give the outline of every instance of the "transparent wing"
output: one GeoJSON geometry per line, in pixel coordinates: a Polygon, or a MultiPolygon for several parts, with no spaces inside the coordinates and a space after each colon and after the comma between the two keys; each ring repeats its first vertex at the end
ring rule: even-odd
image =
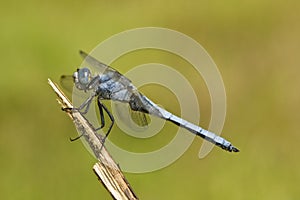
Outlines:
{"type": "Polygon", "coordinates": [[[73,76],[71,75],[62,75],[60,78],[60,84],[63,88],[66,91],[70,94],[72,94],[74,83],[73,76]]]}
{"type": "Polygon", "coordinates": [[[145,127],[149,124],[149,120],[151,119],[148,119],[145,113],[138,111],[134,111],[130,109],[130,113],[132,121],[137,125],[141,127],[145,127]]]}
{"type": "Polygon", "coordinates": [[[97,68],[102,73],[106,72],[107,71],[116,72],[118,71],[101,62],[96,59],[90,55],[81,50],[79,52],[83,59],[92,66],[97,68]]]}
{"type": "Polygon", "coordinates": [[[128,104],[126,104],[119,102],[113,102],[112,107],[113,105],[114,115],[115,119],[119,120],[122,124],[133,129],[139,128],[138,129],[142,128],[146,128],[149,123],[151,121],[150,117],[145,114],[145,113],[138,111],[133,111],[128,104]]]}
{"type": "Polygon", "coordinates": [[[99,61],[90,55],[81,50],[79,52],[82,57],[84,60],[84,62],[86,62],[90,65],[96,69],[99,74],[106,74],[109,78],[114,80],[114,81],[122,83],[124,86],[128,86],[131,82],[128,78],[124,76],[116,70],[109,66],[99,61]]]}
{"type": "Polygon", "coordinates": [[[63,90],[67,96],[71,99],[75,96],[76,96],[76,99],[82,98],[84,102],[84,98],[87,98],[87,95],[81,91],[74,87],[74,79],[72,75],[62,75],[60,78],[60,85],[62,86],[63,90]]]}

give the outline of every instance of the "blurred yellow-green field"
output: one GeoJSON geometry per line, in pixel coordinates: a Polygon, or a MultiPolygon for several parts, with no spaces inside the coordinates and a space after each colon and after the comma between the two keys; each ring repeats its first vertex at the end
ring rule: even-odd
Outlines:
{"type": "MultiPolygon", "coordinates": [[[[227,98],[227,115],[222,135],[242,150],[237,154],[228,153],[216,148],[204,159],[198,159],[198,153],[203,140],[197,137],[184,155],[170,166],[154,172],[142,174],[125,174],[140,199],[228,199],[232,200],[249,199],[299,199],[300,195],[299,124],[300,80],[298,76],[300,72],[300,24],[300,3],[296,1],[178,1],[38,1],[34,0],[22,1],[13,0],[0,2],[0,57],[1,63],[0,86],[0,159],[0,199],[111,199],[110,195],[98,182],[91,169],[95,160],[79,141],[71,143],[68,138],[76,136],[76,131],[70,119],[61,111],[54,94],[46,82],[49,77],[57,82],[61,74],[70,74],[80,65],[81,59],[78,54],[79,49],[90,51],[102,41],[115,34],[129,29],[148,26],[169,28],[183,33],[193,38],[206,49],[218,66],[225,85],[227,98]]],[[[171,55],[153,51],[144,51],[123,56],[112,65],[123,73],[138,64],[153,62],[161,62],[172,65],[180,71],[186,63],[182,60],[174,61],[171,55]]],[[[110,137],[113,141],[130,150],[146,151],[163,145],[171,138],[175,126],[168,124],[166,128],[158,135],[145,142],[123,136],[121,131],[115,126],[110,137]]],[[[209,95],[202,78],[191,78],[194,73],[187,71],[200,102],[201,118],[200,125],[207,128],[210,120],[210,104],[209,95]]],[[[180,113],[176,99],[168,90],[155,86],[141,88],[146,95],[174,113],[180,113]]]]}

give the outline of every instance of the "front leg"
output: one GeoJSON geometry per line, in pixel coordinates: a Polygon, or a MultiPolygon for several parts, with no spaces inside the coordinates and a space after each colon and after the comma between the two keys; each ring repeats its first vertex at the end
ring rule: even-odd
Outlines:
{"type": "Polygon", "coordinates": [[[80,112],[82,114],[86,114],[88,111],[91,103],[93,99],[96,95],[94,94],[92,94],[89,98],[82,103],[77,109],[76,107],[70,108],[62,108],[63,111],[69,111],[76,110],[80,112]],[[80,110],[81,110],[85,107],[86,107],[84,111],[81,112],[80,110]]]}
{"type": "Polygon", "coordinates": [[[94,94],[92,94],[87,100],[80,105],[80,106],[76,109],[80,111],[81,110],[85,107],[86,107],[84,111],[80,113],[85,114],[88,112],[88,111],[91,103],[93,99],[96,95],[94,94]]]}
{"type": "MultiPolygon", "coordinates": [[[[62,108],[63,111],[67,111],[69,112],[75,110],[79,111],[82,115],[83,114],[85,114],[89,111],[88,110],[93,98],[95,97],[95,94],[92,95],[83,103],[77,108],[73,107],[74,108],[62,108]],[[82,112],[80,112],[80,109],[81,110],[85,107],[86,107],[84,111],[82,112]]],[[[72,142],[82,137],[83,134],[80,135],[74,138],[70,138],[71,143],[72,142]]]]}

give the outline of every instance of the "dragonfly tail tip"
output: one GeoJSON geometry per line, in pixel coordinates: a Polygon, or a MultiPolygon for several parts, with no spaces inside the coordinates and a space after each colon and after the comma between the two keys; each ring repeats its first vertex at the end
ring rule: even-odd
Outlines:
{"type": "Polygon", "coordinates": [[[232,149],[230,149],[234,152],[240,152],[240,150],[233,146],[232,145],[232,149]]]}

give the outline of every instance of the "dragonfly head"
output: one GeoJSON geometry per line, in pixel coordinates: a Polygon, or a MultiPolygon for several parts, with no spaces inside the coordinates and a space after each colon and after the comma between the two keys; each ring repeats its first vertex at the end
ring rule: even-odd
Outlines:
{"type": "Polygon", "coordinates": [[[87,68],[79,68],[81,69],[77,69],[76,73],[75,71],[73,75],[75,86],[80,90],[87,90],[88,88],[88,86],[91,80],[91,73],[89,69],[87,68]]]}

